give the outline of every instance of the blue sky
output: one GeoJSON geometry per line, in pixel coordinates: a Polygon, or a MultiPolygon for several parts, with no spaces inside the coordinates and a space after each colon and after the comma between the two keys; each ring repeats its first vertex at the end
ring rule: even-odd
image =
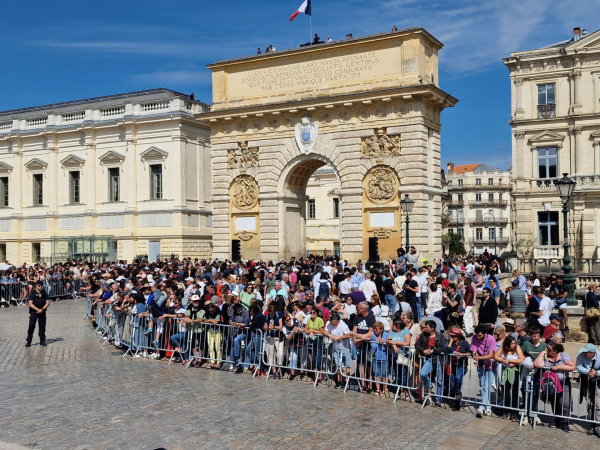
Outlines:
{"type": "MultiPolygon", "coordinates": [[[[271,43],[278,49],[292,48],[308,40],[308,16],[299,16],[290,24],[289,17],[302,0],[264,0],[260,2],[233,0],[214,2],[203,0],[106,0],[102,2],[61,0],[53,1],[3,1],[0,23],[0,45],[3,51],[0,66],[0,110],[4,110],[165,86],[183,92],[195,92],[197,99],[211,103],[210,71],[204,66],[216,60],[252,54],[271,43]]],[[[394,23],[398,28],[417,26],[425,28],[445,44],[440,54],[440,83],[442,88],[460,100],[459,104],[442,115],[442,163],[453,162],[457,164],[480,162],[505,170],[511,164],[510,107],[510,80],[501,59],[514,51],[536,48],[570,38],[575,25],[593,32],[600,22],[600,0],[580,0],[573,2],[558,0],[453,0],[424,2],[420,0],[313,0],[313,31],[337,40],[349,33],[358,36],[389,30],[394,23]]]]}

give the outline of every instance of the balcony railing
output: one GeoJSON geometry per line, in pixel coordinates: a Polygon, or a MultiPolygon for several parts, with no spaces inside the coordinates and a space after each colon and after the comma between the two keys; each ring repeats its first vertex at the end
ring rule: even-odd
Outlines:
{"type": "Polygon", "coordinates": [[[451,191],[470,190],[482,190],[484,191],[495,190],[510,191],[510,183],[500,184],[491,184],[483,183],[478,185],[474,183],[469,183],[467,184],[463,184],[463,186],[448,186],[448,191],[453,192],[451,191]]]}
{"type": "Polygon", "coordinates": [[[559,245],[555,246],[538,246],[534,247],[534,259],[562,259],[563,255],[563,247],[559,245]]]}
{"type": "Polygon", "coordinates": [[[454,200],[446,204],[450,207],[460,207],[464,206],[465,203],[464,200],[454,200]]]}
{"type": "Polygon", "coordinates": [[[473,206],[505,206],[507,205],[507,201],[503,200],[487,200],[483,199],[485,200],[475,201],[469,201],[469,205],[472,207],[473,206]]]}
{"type": "Polygon", "coordinates": [[[491,216],[488,220],[486,215],[486,221],[485,219],[484,221],[482,217],[471,218],[469,219],[469,223],[474,224],[486,224],[489,226],[508,224],[508,218],[502,218],[504,217],[492,219],[491,216]]]}
{"type": "Polygon", "coordinates": [[[483,244],[487,245],[491,244],[493,245],[495,243],[499,245],[502,244],[508,244],[510,238],[506,237],[489,238],[472,238],[472,237],[468,239],[468,242],[472,244],[483,244]]]}
{"type": "Polygon", "coordinates": [[[447,220],[446,224],[449,225],[455,225],[464,224],[465,222],[465,218],[463,217],[449,217],[447,220]]]}
{"type": "Polygon", "coordinates": [[[539,105],[537,106],[538,112],[538,118],[545,119],[553,118],[556,117],[556,105],[554,104],[548,104],[544,105],[539,105]]]}

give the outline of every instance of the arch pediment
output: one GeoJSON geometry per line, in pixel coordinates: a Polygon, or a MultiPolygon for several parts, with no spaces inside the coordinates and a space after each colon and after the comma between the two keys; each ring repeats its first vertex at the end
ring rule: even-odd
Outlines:
{"type": "Polygon", "coordinates": [[[152,146],[140,154],[141,159],[158,159],[162,160],[167,158],[168,154],[168,152],[157,147],[153,146],[152,146]]]}
{"type": "Polygon", "coordinates": [[[33,158],[24,165],[27,170],[42,170],[46,168],[48,164],[48,163],[38,158],[33,158]]]}
{"type": "Polygon", "coordinates": [[[104,164],[111,163],[121,163],[125,158],[125,156],[117,152],[113,151],[108,151],[102,155],[98,158],[100,162],[104,164]]]}
{"type": "Polygon", "coordinates": [[[86,160],[82,158],[72,154],[71,154],[67,156],[67,157],[60,161],[63,166],[74,165],[80,166],[84,164],[86,160]]]}
{"type": "Polygon", "coordinates": [[[565,139],[565,135],[564,135],[546,130],[530,138],[529,141],[532,147],[539,147],[545,145],[555,145],[562,148],[562,143],[565,139]]]}

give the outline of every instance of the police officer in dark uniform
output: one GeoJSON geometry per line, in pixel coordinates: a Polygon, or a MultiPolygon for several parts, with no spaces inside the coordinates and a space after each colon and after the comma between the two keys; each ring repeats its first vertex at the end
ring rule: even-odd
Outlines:
{"type": "Polygon", "coordinates": [[[49,298],[47,293],[43,288],[43,284],[41,281],[37,281],[34,288],[29,297],[29,303],[28,301],[30,316],[26,347],[30,347],[35,328],[36,322],[38,322],[38,328],[40,340],[40,345],[45,346],[47,345],[45,341],[46,339],[45,333],[46,325],[46,312],[50,304],[49,298]]]}

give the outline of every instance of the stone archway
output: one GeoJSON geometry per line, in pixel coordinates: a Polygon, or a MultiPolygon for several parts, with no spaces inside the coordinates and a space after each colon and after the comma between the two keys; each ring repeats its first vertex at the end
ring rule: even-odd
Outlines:
{"type": "Polygon", "coordinates": [[[339,181],[341,258],[354,262],[367,259],[369,236],[386,241],[380,256],[384,259],[392,258],[401,241],[400,194],[408,193],[415,202],[411,216],[411,240],[428,259],[441,255],[441,209],[442,179],[440,167],[440,114],[444,108],[454,106],[457,100],[438,88],[437,53],[442,44],[424,30],[415,28],[311,47],[217,62],[209,66],[213,73],[213,103],[210,111],[196,116],[211,125],[213,256],[220,259],[231,258],[232,236],[250,237],[253,248],[241,257],[274,260],[302,255],[305,241],[303,218],[306,206],[305,183],[316,168],[325,164],[333,168],[339,181]],[[258,201],[247,212],[232,207],[232,188],[242,175],[258,187],[258,201]],[[236,222],[248,215],[254,215],[255,230],[240,230],[236,222]],[[288,238],[289,234],[301,236],[296,242],[288,238]],[[299,74],[312,74],[309,79],[299,74]]]}
{"type": "MultiPolygon", "coordinates": [[[[315,154],[303,154],[291,159],[281,172],[278,183],[279,201],[279,249],[282,258],[289,260],[293,255],[297,258],[306,254],[307,236],[307,226],[306,222],[308,217],[307,205],[308,197],[306,191],[309,180],[315,171],[324,166],[330,167],[336,175],[338,183],[338,187],[341,186],[341,177],[332,161],[316,152],[315,154]]],[[[343,209],[343,197],[340,195],[340,209],[343,209]]],[[[342,248],[344,244],[340,232],[339,240],[342,248]]],[[[336,219],[340,230],[340,219],[336,219]]],[[[316,201],[323,201],[322,197],[316,201]]]]}

